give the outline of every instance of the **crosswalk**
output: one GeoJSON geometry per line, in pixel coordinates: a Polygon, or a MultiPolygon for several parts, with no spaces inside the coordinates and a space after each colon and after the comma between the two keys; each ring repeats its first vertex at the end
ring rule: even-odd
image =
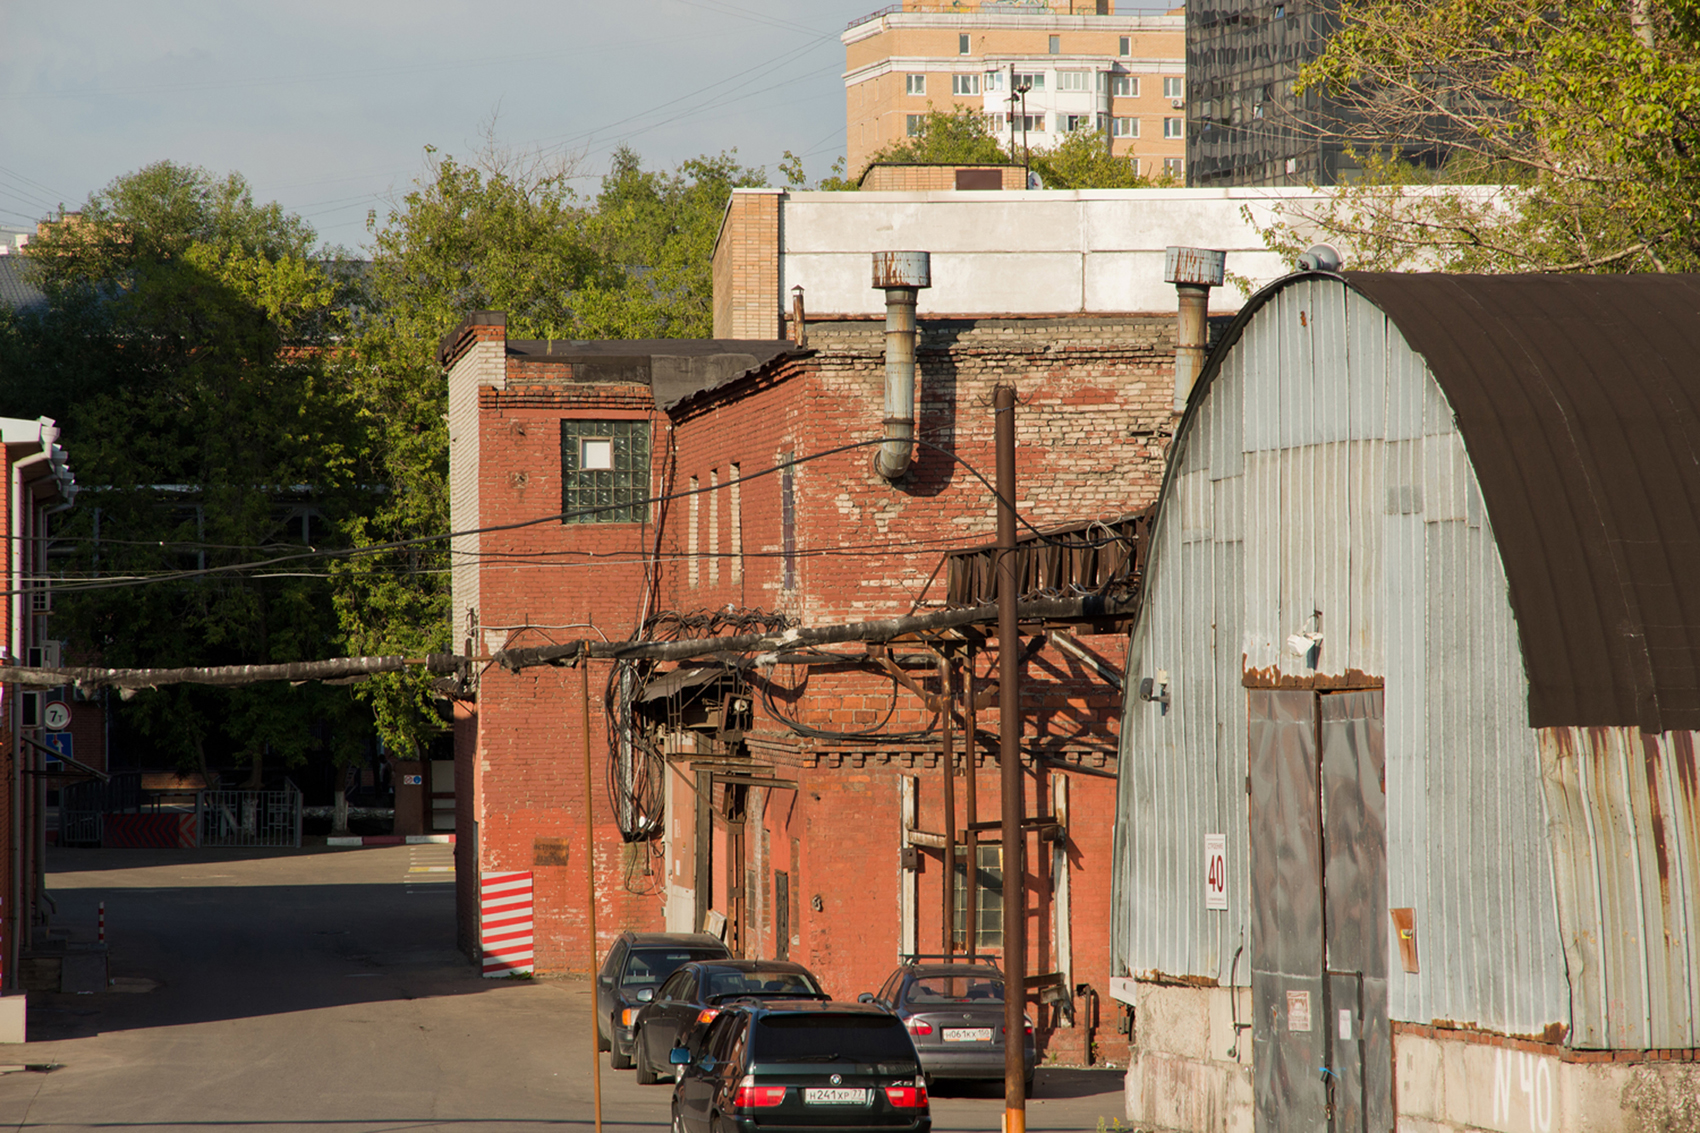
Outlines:
{"type": "Polygon", "coordinates": [[[412,895],[452,894],[454,883],[454,846],[448,843],[409,844],[408,866],[404,882],[404,892],[412,895]]]}

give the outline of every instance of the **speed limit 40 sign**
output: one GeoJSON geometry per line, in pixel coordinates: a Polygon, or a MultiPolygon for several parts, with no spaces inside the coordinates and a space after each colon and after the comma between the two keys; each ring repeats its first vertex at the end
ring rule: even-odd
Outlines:
{"type": "Polygon", "coordinates": [[[71,720],[71,711],[69,705],[62,701],[50,701],[44,706],[43,715],[43,722],[47,730],[54,731],[61,731],[67,729],[71,720]]]}
{"type": "Polygon", "coordinates": [[[1227,910],[1227,873],[1225,847],[1225,834],[1206,834],[1205,839],[1205,909],[1210,910],[1227,910]]]}

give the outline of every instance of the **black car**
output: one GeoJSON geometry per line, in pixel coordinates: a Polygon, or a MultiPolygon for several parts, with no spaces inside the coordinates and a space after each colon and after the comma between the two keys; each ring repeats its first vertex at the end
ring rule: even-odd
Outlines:
{"type": "MultiPolygon", "coordinates": [[[[928,1079],[1003,1079],[1005,1072],[1004,1014],[1005,984],[1002,972],[989,960],[927,963],[913,958],[894,971],[877,993],[865,993],[857,998],[890,1011],[907,1026],[928,1079]]],[[[1031,1093],[1036,1057],[1032,1025],[1025,1026],[1024,1056],[1026,1088],[1031,1093]]]]}
{"type": "Polygon", "coordinates": [[[803,966],[789,961],[729,959],[686,963],[671,975],[636,1016],[632,1048],[638,1083],[651,1084],[675,1075],[669,1059],[672,1047],[682,1046],[695,1050],[702,1030],[719,1013],[722,1004],[737,999],[831,999],[821,988],[818,979],[803,966]]]}
{"type": "Polygon", "coordinates": [[[696,1053],[676,1046],[669,1057],[683,1071],[676,1083],[672,1107],[672,1133],[769,1133],[781,1129],[815,1130],[861,1127],[900,1133],[931,1133],[928,1093],[913,1043],[901,1022],[890,1013],[867,1005],[778,1000],[728,1003],[709,1026],[696,1053]]]}
{"type": "Polygon", "coordinates": [[[631,1069],[632,1026],[639,1008],[651,999],[664,980],[685,963],[695,960],[729,957],[729,951],[720,940],[707,934],[639,933],[624,931],[612,946],[598,974],[596,987],[599,1049],[610,1050],[610,1066],[615,1069],[631,1069]]]}

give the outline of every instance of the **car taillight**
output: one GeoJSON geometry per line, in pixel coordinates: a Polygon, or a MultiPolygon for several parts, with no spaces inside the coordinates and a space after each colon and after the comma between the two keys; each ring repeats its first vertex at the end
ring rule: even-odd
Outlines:
{"type": "Polygon", "coordinates": [[[896,1108],[928,1108],[928,1092],[924,1084],[915,1086],[889,1086],[884,1088],[891,1105],[896,1108]]]}
{"type": "Polygon", "coordinates": [[[640,1009],[633,1007],[628,1007],[623,1010],[621,1018],[623,1027],[631,1027],[640,1009]]]}
{"type": "Polygon", "coordinates": [[[720,1009],[717,1007],[705,1007],[698,1013],[697,1022],[705,1025],[713,1020],[719,1013],[720,1009]]]}
{"type": "Polygon", "coordinates": [[[784,1100],[787,1090],[785,1086],[758,1086],[754,1084],[753,1076],[746,1076],[736,1088],[732,1104],[738,1108],[766,1108],[780,1105],[784,1100]]]}
{"type": "Polygon", "coordinates": [[[929,1023],[916,1019],[911,1018],[906,1024],[912,1034],[921,1035],[930,1035],[934,1033],[934,1029],[929,1023]]]}

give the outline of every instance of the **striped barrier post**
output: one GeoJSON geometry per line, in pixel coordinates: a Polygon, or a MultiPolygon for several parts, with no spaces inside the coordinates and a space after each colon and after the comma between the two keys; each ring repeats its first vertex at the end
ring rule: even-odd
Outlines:
{"type": "Polygon", "coordinates": [[[483,873],[480,879],[480,941],[483,975],[487,978],[534,973],[533,913],[533,878],[529,871],[483,873]]]}
{"type": "Polygon", "coordinates": [[[97,930],[97,938],[98,942],[104,944],[106,939],[106,923],[104,902],[99,902],[98,907],[97,930]]]}

